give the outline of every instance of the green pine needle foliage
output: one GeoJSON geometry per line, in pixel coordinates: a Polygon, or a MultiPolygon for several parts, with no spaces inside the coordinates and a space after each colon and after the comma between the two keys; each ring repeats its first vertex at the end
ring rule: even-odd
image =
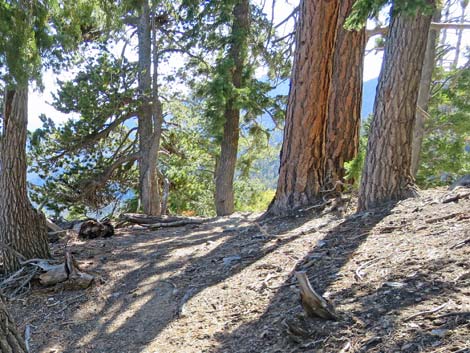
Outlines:
{"type": "Polygon", "coordinates": [[[418,184],[422,187],[430,187],[448,184],[460,176],[470,173],[470,66],[467,62],[466,67],[449,71],[439,68],[435,70],[433,86],[428,118],[425,125],[426,133],[421,152],[420,166],[417,177],[418,184]]]}

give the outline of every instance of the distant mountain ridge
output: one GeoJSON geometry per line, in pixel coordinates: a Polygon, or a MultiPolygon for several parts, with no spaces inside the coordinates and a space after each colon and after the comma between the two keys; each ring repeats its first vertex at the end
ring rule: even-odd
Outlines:
{"type": "Polygon", "coordinates": [[[369,115],[373,113],[373,108],[376,92],[376,90],[378,82],[378,78],[374,78],[363,83],[362,107],[361,112],[361,116],[362,120],[365,120],[369,115]]]}

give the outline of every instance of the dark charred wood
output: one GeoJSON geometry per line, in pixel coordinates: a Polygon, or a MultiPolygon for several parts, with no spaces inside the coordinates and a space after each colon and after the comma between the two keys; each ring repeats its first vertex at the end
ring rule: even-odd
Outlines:
{"type": "Polygon", "coordinates": [[[79,237],[83,239],[92,239],[100,237],[109,237],[114,235],[114,228],[110,222],[106,221],[100,222],[96,220],[87,220],[80,226],[79,237]]]}

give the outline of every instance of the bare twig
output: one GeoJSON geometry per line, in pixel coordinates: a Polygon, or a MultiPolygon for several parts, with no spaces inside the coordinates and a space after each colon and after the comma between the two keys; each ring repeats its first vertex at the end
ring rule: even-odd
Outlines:
{"type": "Polygon", "coordinates": [[[361,271],[379,261],[378,259],[375,259],[367,261],[358,267],[355,272],[357,279],[362,281],[363,279],[363,275],[362,277],[361,271]]]}
{"type": "Polygon", "coordinates": [[[448,303],[442,304],[442,305],[432,309],[419,312],[404,319],[405,322],[409,321],[417,317],[425,315],[432,314],[436,312],[441,310],[447,306],[450,302],[446,302],[448,303]]]}
{"type": "Polygon", "coordinates": [[[468,238],[464,240],[457,243],[450,247],[450,249],[457,249],[462,247],[470,243],[470,238],[468,238]]]}
{"type": "Polygon", "coordinates": [[[351,347],[351,343],[349,340],[341,350],[340,353],[345,353],[349,351],[351,347]]]}
{"type": "Polygon", "coordinates": [[[466,197],[470,196],[470,192],[467,193],[459,194],[458,194],[447,198],[442,201],[442,203],[446,203],[455,202],[459,200],[460,199],[466,198],[466,197]]]}
{"type": "Polygon", "coordinates": [[[443,318],[455,316],[468,316],[470,315],[470,311],[461,311],[459,312],[451,312],[444,314],[433,317],[433,319],[439,318],[443,318]]]}
{"type": "Polygon", "coordinates": [[[426,220],[424,221],[429,224],[435,223],[453,218],[454,218],[462,214],[462,212],[456,212],[447,215],[434,218],[426,220]]]}
{"type": "Polygon", "coordinates": [[[31,328],[29,324],[27,324],[25,328],[24,339],[27,353],[28,352],[30,352],[30,348],[29,343],[31,336],[31,328]]]}
{"type": "Polygon", "coordinates": [[[196,288],[192,287],[188,289],[188,290],[183,297],[180,302],[177,312],[177,316],[180,317],[185,315],[185,307],[187,302],[196,291],[196,288]]]}

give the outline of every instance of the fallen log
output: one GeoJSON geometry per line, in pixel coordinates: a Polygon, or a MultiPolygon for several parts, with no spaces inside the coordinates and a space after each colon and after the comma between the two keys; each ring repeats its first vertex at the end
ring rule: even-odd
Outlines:
{"type": "Polygon", "coordinates": [[[151,216],[142,214],[130,213],[124,213],[119,216],[120,222],[127,222],[142,225],[147,224],[151,225],[159,223],[170,223],[184,221],[192,221],[202,223],[202,219],[168,216],[151,216]]]}
{"type": "Polygon", "coordinates": [[[305,271],[299,271],[295,273],[299,286],[301,301],[302,306],[308,316],[314,317],[318,317],[329,320],[336,320],[339,318],[333,306],[324,298],[320,295],[315,292],[310,283],[307,276],[305,271]]]}
{"type": "Polygon", "coordinates": [[[149,229],[155,229],[169,227],[176,227],[194,224],[202,224],[204,220],[198,219],[184,219],[179,221],[175,221],[170,223],[163,222],[150,224],[142,224],[140,225],[149,229]]]}

